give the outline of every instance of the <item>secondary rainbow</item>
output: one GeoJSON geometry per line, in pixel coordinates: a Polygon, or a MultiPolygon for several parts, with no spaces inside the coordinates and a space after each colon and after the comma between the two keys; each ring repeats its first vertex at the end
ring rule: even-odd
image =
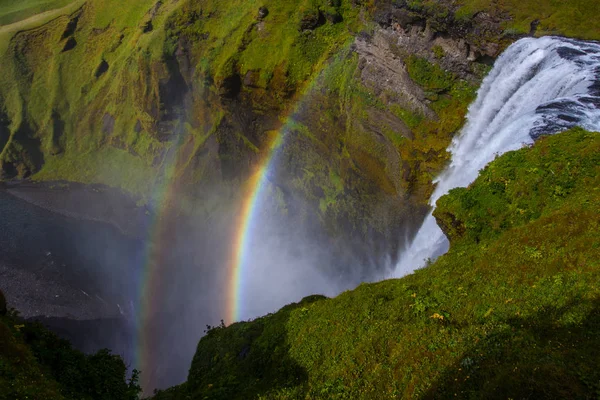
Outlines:
{"type": "Polygon", "coordinates": [[[168,232],[164,222],[170,220],[165,215],[176,191],[176,181],[173,177],[177,166],[181,159],[182,141],[181,137],[175,145],[175,150],[169,160],[165,160],[165,175],[161,184],[156,187],[152,201],[155,205],[155,210],[147,230],[148,234],[145,243],[144,257],[141,266],[141,275],[138,299],[139,310],[136,314],[137,338],[135,349],[135,368],[142,371],[140,379],[142,388],[149,389],[154,378],[152,368],[156,366],[152,357],[157,347],[156,343],[157,337],[153,333],[151,312],[156,309],[155,305],[161,300],[160,287],[161,268],[163,267],[164,243],[168,243],[169,239],[164,236],[168,232]]]}

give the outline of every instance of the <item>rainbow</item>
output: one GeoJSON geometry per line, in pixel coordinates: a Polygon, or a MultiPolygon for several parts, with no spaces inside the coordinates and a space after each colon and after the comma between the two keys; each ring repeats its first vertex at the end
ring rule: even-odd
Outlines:
{"type": "Polygon", "coordinates": [[[228,286],[227,291],[228,294],[226,303],[227,307],[225,311],[226,318],[225,322],[229,324],[240,320],[242,316],[242,311],[243,289],[242,285],[245,261],[248,255],[249,239],[256,214],[258,201],[267,181],[267,175],[272,165],[277,150],[282,142],[284,129],[278,131],[267,150],[267,154],[256,170],[248,181],[245,193],[244,198],[236,225],[238,227],[234,236],[232,258],[229,268],[228,286]]]}
{"type": "Polygon", "coordinates": [[[142,371],[141,382],[142,388],[150,388],[149,384],[153,379],[152,367],[156,365],[151,358],[153,351],[156,347],[157,335],[152,335],[151,314],[160,299],[160,284],[161,270],[164,264],[163,243],[167,243],[169,238],[164,236],[168,235],[167,227],[163,222],[170,220],[164,216],[168,211],[170,203],[175,200],[176,182],[174,175],[177,166],[181,161],[183,144],[181,137],[174,146],[175,150],[169,160],[165,160],[165,173],[161,185],[157,185],[152,200],[156,205],[156,209],[149,222],[142,266],[138,299],[139,310],[136,314],[137,339],[135,348],[134,361],[135,368],[142,371]]]}
{"type": "MultiPolygon", "coordinates": [[[[225,323],[230,324],[243,318],[243,303],[244,299],[243,288],[244,274],[249,253],[249,241],[256,216],[261,194],[267,186],[267,175],[276,163],[277,155],[286,133],[294,122],[293,116],[302,104],[306,93],[312,90],[319,74],[314,74],[304,87],[302,91],[296,95],[296,100],[282,119],[280,129],[273,132],[272,137],[268,139],[266,148],[257,167],[245,184],[240,208],[235,222],[231,256],[227,266],[226,295],[223,312],[225,323]]],[[[164,161],[169,167],[163,180],[164,184],[158,189],[154,198],[158,207],[148,230],[140,290],[138,298],[140,310],[137,314],[138,339],[136,344],[135,365],[144,372],[141,383],[143,388],[149,388],[152,377],[147,374],[156,365],[151,358],[158,339],[152,335],[152,329],[149,325],[152,311],[160,300],[160,280],[162,265],[164,243],[168,241],[166,226],[162,221],[169,219],[164,217],[169,209],[168,205],[177,200],[174,196],[177,179],[173,175],[176,167],[181,161],[182,143],[178,143],[172,159],[164,161]]]]}

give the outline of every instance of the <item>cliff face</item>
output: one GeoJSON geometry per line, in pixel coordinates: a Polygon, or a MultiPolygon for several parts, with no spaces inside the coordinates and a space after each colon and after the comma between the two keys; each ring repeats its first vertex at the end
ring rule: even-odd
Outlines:
{"type": "MultiPolygon", "coordinates": [[[[271,182],[281,194],[289,215],[307,215],[335,236],[354,237],[357,243],[369,235],[384,248],[396,241],[396,228],[408,219],[418,220],[430,185],[430,176],[439,169],[448,139],[460,124],[461,108],[430,156],[426,136],[436,129],[439,116],[433,105],[456,97],[446,93],[459,76],[444,76],[444,86],[427,91],[413,81],[403,61],[408,44],[394,48],[398,38],[422,36],[426,20],[416,16],[406,32],[379,25],[370,34],[363,30],[374,9],[351,2],[307,2],[286,6],[277,2],[228,4],[206,1],[162,2],[142,1],[127,5],[121,14],[113,15],[110,3],[90,1],[39,26],[33,23],[7,37],[2,58],[0,134],[2,179],[8,180],[32,177],[41,180],[67,180],[119,187],[150,202],[155,192],[167,183],[175,181],[189,205],[195,202],[235,204],[236,193],[266,154],[277,131],[284,135],[281,161],[271,182]],[[415,142],[416,150],[404,145],[415,142]]],[[[468,60],[461,64],[461,76],[470,75],[468,60]]],[[[419,58],[429,70],[435,66],[419,58]]],[[[464,109],[470,97],[459,102],[464,109]]]]}
{"type": "Polygon", "coordinates": [[[115,2],[91,0],[73,3],[47,17],[24,20],[2,27],[0,98],[0,168],[3,179],[66,180],[119,187],[141,198],[141,202],[152,202],[157,191],[169,182],[180,190],[180,208],[189,213],[191,204],[203,204],[201,214],[234,206],[245,182],[268,151],[276,131],[284,135],[281,160],[269,182],[281,196],[289,218],[316,222],[341,242],[363,243],[368,236],[384,252],[393,254],[402,228],[416,224],[425,211],[433,177],[447,161],[446,146],[459,127],[488,62],[521,31],[511,25],[514,18],[499,8],[480,5],[484,12],[469,4],[459,8],[450,2],[328,1],[303,1],[288,5],[274,0],[221,2],[205,0],[115,2]]]}

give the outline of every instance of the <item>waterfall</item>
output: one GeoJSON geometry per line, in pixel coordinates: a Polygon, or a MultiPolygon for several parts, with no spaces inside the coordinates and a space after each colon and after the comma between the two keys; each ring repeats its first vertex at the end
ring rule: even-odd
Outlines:
{"type": "MultiPolygon", "coordinates": [[[[580,41],[555,37],[545,37],[538,39],[528,38],[519,40],[511,46],[499,57],[489,75],[485,78],[474,102],[469,109],[465,126],[454,139],[449,149],[452,157],[450,165],[435,181],[436,187],[429,202],[433,207],[440,197],[457,187],[466,187],[476,179],[480,170],[497,156],[533,143],[541,135],[553,134],[577,126],[594,131],[600,130],[600,43],[580,41]]],[[[410,244],[401,254],[393,276],[400,277],[422,267],[426,260],[431,260],[447,252],[449,243],[430,212],[410,244]]]]}

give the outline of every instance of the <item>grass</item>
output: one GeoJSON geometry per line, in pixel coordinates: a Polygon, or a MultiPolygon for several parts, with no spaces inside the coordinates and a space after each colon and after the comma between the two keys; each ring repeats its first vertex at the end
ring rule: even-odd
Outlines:
{"type": "MultiPolygon", "coordinates": [[[[513,19],[505,26],[509,29],[513,29],[521,33],[529,33],[531,22],[536,19],[541,22],[537,33],[538,35],[557,34],[584,39],[600,40],[600,29],[595,22],[600,18],[600,11],[595,0],[574,0],[565,2],[550,0],[543,0],[534,2],[511,0],[504,0],[499,3],[499,8],[510,13],[513,19]]],[[[471,12],[484,10],[492,8],[492,3],[488,0],[463,1],[464,7],[469,8],[471,12]]]]}
{"type": "MultiPolygon", "coordinates": [[[[466,231],[461,237],[451,233],[451,250],[433,264],[405,278],[364,285],[332,299],[312,297],[262,318],[212,330],[200,341],[186,385],[168,391],[168,395],[195,398],[293,399],[446,398],[596,398],[600,393],[600,373],[596,367],[600,354],[597,345],[600,334],[600,261],[600,190],[599,135],[577,130],[542,139],[533,147],[506,154],[492,163],[466,192],[455,191],[440,200],[436,215],[456,215],[452,221],[465,221],[466,231]],[[473,220],[488,230],[474,241],[470,229],[480,232],[473,220]],[[467,214],[456,212],[455,202],[471,205],[467,214]],[[524,217],[518,209],[526,205],[532,211],[524,217]],[[496,182],[508,183],[503,191],[496,182]]],[[[156,399],[170,398],[160,392],[156,399]]]]}
{"type": "Polygon", "coordinates": [[[408,2],[409,7],[436,17],[441,20],[448,15],[454,15],[456,20],[460,22],[467,22],[479,12],[485,12],[499,17],[502,22],[504,29],[516,34],[529,34],[533,20],[539,20],[540,24],[537,31],[538,36],[553,34],[591,40],[600,40],[600,30],[596,22],[600,17],[600,11],[595,0],[575,0],[565,1],[547,0],[535,1],[503,0],[499,1],[487,0],[461,0],[454,4],[445,1],[425,0],[412,0],[408,2]]]}
{"type": "Polygon", "coordinates": [[[0,25],[8,25],[35,15],[38,14],[55,9],[61,8],[73,2],[73,0],[22,0],[18,1],[10,0],[0,0],[0,25]]]}

